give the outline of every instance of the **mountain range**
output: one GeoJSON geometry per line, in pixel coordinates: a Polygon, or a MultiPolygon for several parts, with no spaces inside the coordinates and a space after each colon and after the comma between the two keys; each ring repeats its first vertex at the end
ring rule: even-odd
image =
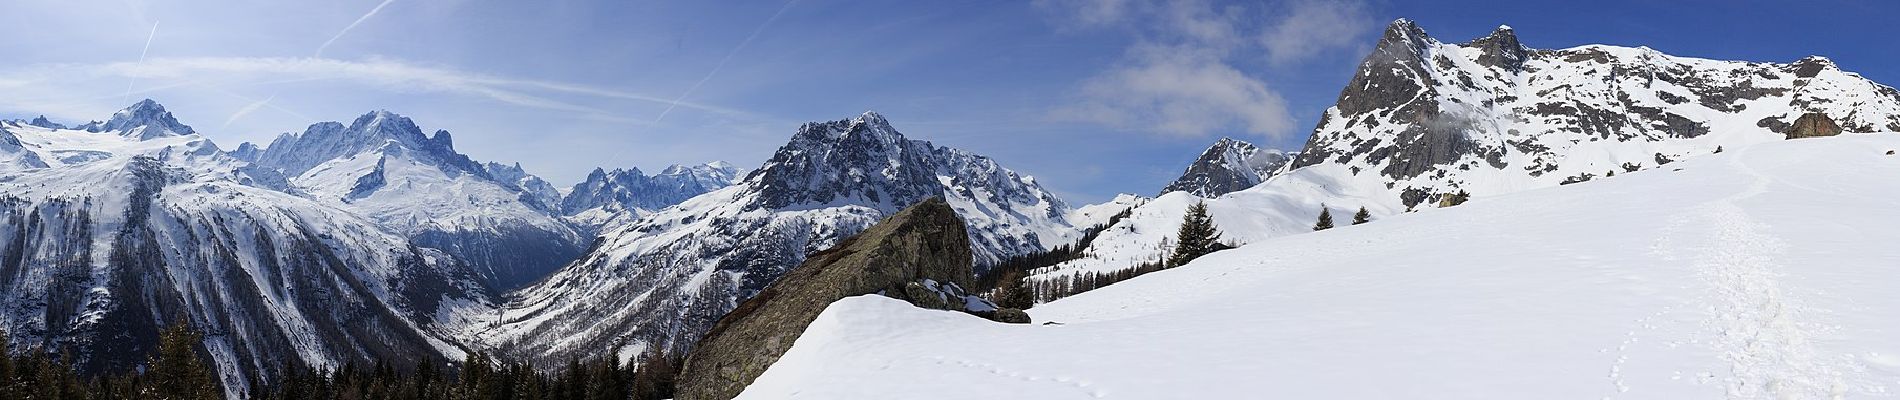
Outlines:
{"type": "Polygon", "coordinates": [[[1229,244],[1239,246],[1310,231],[1321,209],[1342,217],[1362,208],[1376,220],[1486,198],[1664,168],[1675,162],[1795,136],[1820,117],[1849,134],[1900,130],[1900,93],[1814,56],[1787,63],[1724,61],[1666,55],[1650,49],[1595,45],[1553,50],[1527,48],[1508,26],[1466,43],[1442,43],[1407,19],[1390,24],[1299,151],[1283,152],[1224,137],[1212,144],[1154,198],[1126,194],[1106,203],[1073,207],[1035,180],[982,155],[907,137],[877,112],[800,125],[767,161],[749,171],[724,162],[671,166],[652,176],[636,168],[597,168],[581,182],[562,189],[515,164],[477,160],[456,151],[452,135],[387,111],[371,111],[349,122],[320,122],[262,145],[244,143],[225,151],[152,100],[141,101],[105,119],[69,127],[43,118],[0,122],[0,286],[0,325],[14,342],[72,351],[89,372],[125,371],[139,365],[164,323],[181,320],[207,332],[205,347],[230,391],[288,361],[325,369],[359,361],[449,362],[476,350],[545,367],[608,352],[624,360],[649,349],[687,350],[722,317],[817,252],[833,247],[894,212],[939,197],[963,218],[978,275],[1021,258],[1068,251],[1075,257],[1029,272],[1037,283],[1121,270],[1164,257],[1189,206],[1204,203],[1229,244]]]}

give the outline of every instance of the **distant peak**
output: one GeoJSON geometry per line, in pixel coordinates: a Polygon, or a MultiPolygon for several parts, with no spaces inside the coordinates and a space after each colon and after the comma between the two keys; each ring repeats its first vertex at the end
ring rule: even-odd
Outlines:
{"type": "Polygon", "coordinates": [[[144,99],[115,113],[109,120],[102,124],[95,123],[85,126],[86,130],[96,132],[116,132],[122,135],[136,135],[138,139],[143,140],[167,136],[186,135],[195,133],[192,128],[177,121],[172,114],[157,102],[151,99],[144,99]]]}
{"type": "Polygon", "coordinates": [[[1488,35],[1465,44],[1464,46],[1478,49],[1483,52],[1477,61],[1482,65],[1502,68],[1513,71],[1520,70],[1524,61],[1528,56],[1528,49],[1522,45],[1512,28],[1507,25],[1501,25],[1488,35]]]}

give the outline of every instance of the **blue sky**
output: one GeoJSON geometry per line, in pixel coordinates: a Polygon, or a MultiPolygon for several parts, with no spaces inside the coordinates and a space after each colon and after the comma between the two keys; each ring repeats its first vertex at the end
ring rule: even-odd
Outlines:
{"type": "Polygon", "coordinates": [[[44,114],[68,124],[101,118],[139,98],[153,98],[227,149],[245,141],[261,142],[319,121],[348,120],[369,110],[386,109],[410,116],[426,129],[452,130],[459,149],[482,161],[517,162],[558,185],[570,185],[596,166],[658,169],[669,164],[723,160],[756,167],[803,122],[845,118],[870,109],[882,112],[906,135],[995,157],[1079,204],[1105,200],[1118,192],[1153,194],[1213,140],[1226,135],[1281,149],[1297,149],[1387,21],[1406,16],[1443,41],[1463,42],[1508,23],[1531,48],[1560,48],[1586,44],[1644,45],[1679,56],[1783,62],[1818,53],[1880,82],[1900,82],[1900,48],[1891,43],[1895,2],[1388,2],[1295,0],[1258,2],[1091,0],[981,1],[583,1],[349,0],[306,2],[240,2],[8,0],[0,43],[0,119],[44,114]]]}

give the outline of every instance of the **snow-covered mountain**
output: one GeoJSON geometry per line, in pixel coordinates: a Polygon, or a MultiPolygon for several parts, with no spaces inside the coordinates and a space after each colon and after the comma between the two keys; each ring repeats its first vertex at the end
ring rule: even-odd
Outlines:
{"type": "Polygon", "coordinates": [[[1900,300],[1889,283],[1898,281],[1900,213],[1891,213],[1900,192],[1892,177],[1900,175],[1900,133],[1879,133],[1765,143],[1595,182],[1475,198],[1462,206],[1394,216],[1374,223],[1261,241],[1028,310],[1034,325],[999,324],[962,314],[921,309],[879,296],[861,296],[833,303],[739,399],[824,398],[972,399],[977,398],[1089,399],[1373,398],[1533,399],[1552,398],[1754,399],[1886,398],[1900,388],[1900,300]]]}
{"type": "Polygon", "coordinates": [[[1261,149],[1249,143],[1229,138],[1222,138],[1202,153],[1183,173],[1178,179],[1161,189],[1161,194],[1179,191],[1202,197],[1215,197],[1255,186],[1272,176],[1290,160],[1289,155],[1275,149],[1261,149]]]}
{"type": "Polygon", "coordinates": [[[442,303],[486,301],[471,272],[444,253],[410,245],[406,239],[348,211],[281,191],[282,176],[231,156],[175,119],[155,102],[145,100],[84,131],[48,128],[32,124],[0,123],[0,169],[0,285],[0,325],[16,344],[72,350],[86,372],[123,371],[141,362],[156,344],[158,329],[172,321],[186,321],[207,333],[205,345],[229,389],[293,360],[321,368],[375,358],[416,362],[447,361],[461,356],[461,349],[435,336],[426,324],[442,303]]]}
{"type": "Polygon", "coordinates": [[[588,175],[585,181],[573,186],[559,204],[562,215],[584,232],[594,234],[616,224],[631,222],[646,214],[679,203],[696,196],[729,186],[740,176],[740,170],[725,162],[717,161],[694,166],[672,165],[657,175],[647,176],[639,168],[606,170],[597,168],[588,175]]]}
{"type": "Polygon", "coordinates": [[[648,344],[686,347],[739,301],[751,296],[812,253],[832,246],[890,214],[929,197],[942,196],[966,219],[979,267],[1007,257],[1042,250],[1072,240],[1078,233],[1068,220],[1069,207],[1030,178],[1003,168],[989,158],[904,137],[880,115],[868,112],[852,119],[806,124],[772,158],[737,184],[699,196],[608,231],[591,252],[547,279],[511,294],[511,302],[500,311],[472,307],[448,318],[445,323],[463,326],[462,338],[513,357],[556,363],[571,355],[595,352],[627,344],[621,355],[630,356],[648,344]]]}
{"type": "Polygon", "coordinates": [[[1043,275],[1128,268],[1132,260],[1152,260],[1166,250],[1186,206],[1205,200],[1229,242],[1241,244],[1307,231],[1324,205],[1340,222],[1363,206],[1376,218],[1410,210],[1435,207],[1442,198],[1462,191],[1479,198],[1651,169],[1671,162],[1786,138],[1781,132],[1804,113],[1823,112],[1850,133],[1900,129],[1900,91],[1841,70],[1826,58],[1810,57],[1786,64],[1712,60],[1665,55],[1652,49],[1591,45],[1559,50],[1530,49],[1520,44],[1511,28],[1502,26],[1488,36],[1460,44],[1439,42],[1409,20],[1393,21],[1331,108],[1327,109],[1303,150],[1279,172],[1256,187],[1206,199],[1183,193],[1161,196],[1101,235],[1081,259],[1044,271],[1043,275]]]}
{"type": "Polygon", "coordinates": [[[556,215],[551,186],[517,168],[498,168],[494,171],[454,150],[451,135],[443,130],[427,137],[411,119],[385,111],[365,114],[346,126],[336,122],[315,123],[301,133],[284,133],[255,156],[257,164],[282,171],[297,193],[363,215],[425,247],[441,250],[469,263],[495,288],[512,288],[544,276],[581,254],[584,238],[556,215]]]}

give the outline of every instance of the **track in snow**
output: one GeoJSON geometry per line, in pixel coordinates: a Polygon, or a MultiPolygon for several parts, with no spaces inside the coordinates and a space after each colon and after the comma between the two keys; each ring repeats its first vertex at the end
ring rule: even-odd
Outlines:
{"type": "MultiPolygon", "coordinates": [[[[1694,270],[1710,288],[1704,300],[1712,319],[1705,324],[1716,336],[1709,344],[1728,365],[1730,376],[1724,379],[1726,397],[1733,399],[1803,399],[1844,398],[1846,390],[1840,367],[1816,353],[1809,340],[1815,336],[1810,319],[1816,314],[1802,306],[1800,300],[1781,287],[1778,256],[1786,250],[1782,241],[1771,235],[1740,206],[1740,202],[1764,193],[1775,180],[1746,165],[1746,147],[1729,161],[1753,180],[1747,190],[1700,206],[1695,213],[1678,218],[1672,224],[1673,228],[1694,224],[1713,228],[1714,236],[1693,238],[1687,247],[1667,245],[1663,248],[1689,248],[1694,270]]],[[[1671,228],[1662,239],[1664,243],[1676,242],[1671,228]]]]}

